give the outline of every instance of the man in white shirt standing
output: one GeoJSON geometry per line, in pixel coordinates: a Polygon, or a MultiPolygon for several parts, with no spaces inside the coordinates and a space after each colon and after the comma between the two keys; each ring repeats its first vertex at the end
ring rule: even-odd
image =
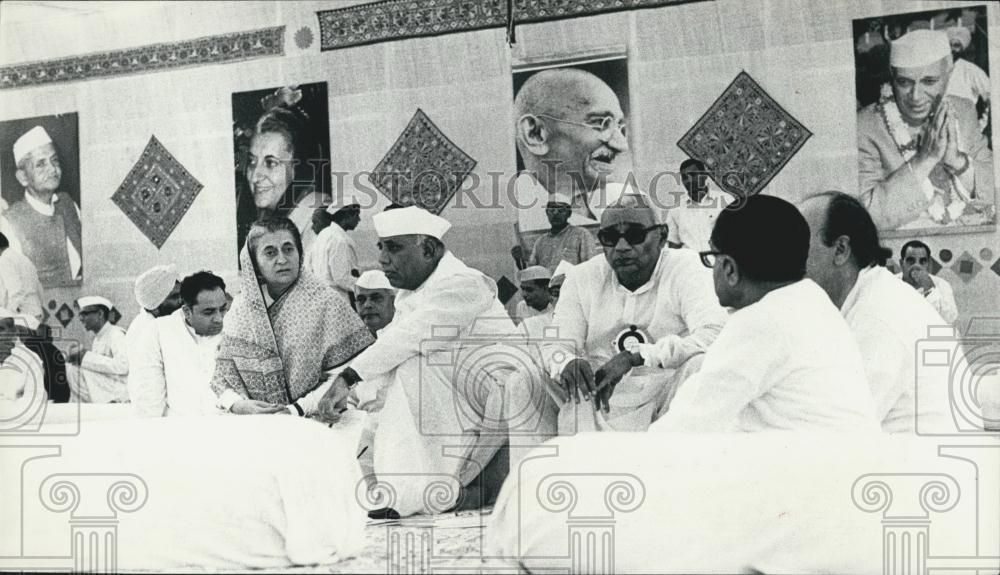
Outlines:
{"type": "Polygon", "coordinates": [[[319,233],[306,255],[304,263],[306,269],[316,277],[336,290],[354,306],[354,284],[359,274],[357,250],[353,240],[348,233],[356,229],[360,222],[360,204],[352,203],[331,211],[332,223],[319,233]]]}
{"type": "Polygon", "coordinates": [[[688,196],[681,205],[673,207],[667,211],[665,221],[668,231],[667,239],[671,246],[676,248],[685,247],[698,251],[709,250],[709,241],[715,220],[720,212],[725,206],[721,197],[709,193],[707,171],[703,163],[695,159],[686,159],[680,166],[681,180],[688,196]]]}
{"type": "Polygon", "coordinates": [[[559,432],[564,435],[587,429],[632,431],[645,430],[658,415],[679,383],[696,369],[698,357],[708,349],[726,322],[726,313],[713,294],[710,274],[702,267],[694,251],[666,249],[666,233],[648,196],[627,193],[603,212],[598,238],[604,250],[604,257],[594,258],[574,267],[562,286],[552,325],[558,329],[558,339],[543,351],[552,378],[560,387],[552,391],[562,406],[559,416],[559,432]]]}
{"type": "Polygon", "coordinates": [[[137,414],[146,417],[157,417],[165,415],[208,415],[219,413],[215,406],[217,399],[211,388],[216,358],[222,338],[223,319],[228,309],[224,280],[209,272],[201,271],[185,278],[181,283],[182,308],[167,316],[156,319],[149,328],[143,331],[131,354],[128,387],[131,402],[137,414]]]}
{"type": "Polygon", "coordinates": [[[956,321],[958,314],[957,308],[952,288],[946,280],[929,273],[930,249],[926,244],[918,240],[913,240],[905,243],[900,252],[900,264],[902,272],[896,275],[912,287],[932,305],[946,322],[950,324],[956,321]]]}
{"type": "Polygon", "coordinates": [[[40,283],[36,268],[29,259],[19,252],[10,248],[9,240],[4,234],[0,232],[0,306],[8,309],[13,313],[30,315],[39,321],[43,320],[43,289],[40,283]]]}
{"type": "Polygon", "coordinates": [[[90,350],[82,349],[72,350],[66,357],[67,378],[72,391],[84,402],[101,403],[128,402],[127,379],[128,371],[127,345],[125,332],[122,328],[110,323],[109,315],[113,305],[108,299],[98,296],[79,297],[78,303],[80,307],[79,317],[86,330],[95,334],[90,350]]]}
{"type": "MultiPolygon", "coordinates": [[[[394,509],[402,516],[431,511],[458,501],[459,492],[476,478],[507,438],[523,430],[500,426],[506,405],[528,406],[533,400],[545,401],[544,392],[516,387],[505,380],[518,365],[504,365],[502,353],[490,353],[497,338],[513,335],[514,327],[497,297],[496,283],[479,271],[467,266],[447,250],[441,238],[450,227],[448,220],[414,206],[382,212],[372,218],[379,241],[379,262],[391,285],[397,289],[394,320],[380,332],[376,342],[356,356],[338,376],[318,406],[323,418],[334,421],[347,404],[350,388],[361,381],[383,378],[391,382],[374,442],[374,467],[376,476],[391,483],[395,494],[394,509]],[[451,486],[447,501],[432,503],[425,490],[444,480],[451,486]],[[479,351],[490,354],[480,363],[474,359],[479,351]]],[[[540,441],[554,434],[554,430],[533,428],[540,441]]]]}
{"type": "Polygon", "coordinates": [[[810,226],[811,234],[807,275],[824,289],[847,321],[859,345],[876,408],[876,415],[886,433],[914,432],[919,418],[921,432],[951,430],[947,373],[940,370],[918,370],[917,343],[928,336],[928,327],[945,323],[923,297],[891,274],[882,264],[891,252],[880,245],[877,229],[869,213],[857,199],[841,192],[825,192],[809,196],[799,205],[810,226]]]}
{"type": "Polygon", "coordinates": [[[17,168],[16,177],[24,189],[23,199],[12,203],[0,219],[0,232],[6,234],[12,246],[30,259],[37,269],[41,283],[46,286],[75,284],[82,278],[82,255],[80,210],[69,194],[59,190],[62,180],[62,172],[59,155],[48,133],[40,126],[35,126],[14,142],[13,153],[17,168]]]}
{"type": "Polygon", "coordinates": [[[796,431],[878,431],[872,396],[866,380],[862,358],[849,327],[824,291],[805,276],[810,233],[808,224],[793,204],[772,196],[757,195],[731,205],[718,216],[711,238],[711,250],[700,253],[704,264],[713,268],[715,291],[721,304],[736,309],[704,358],[700,371],[681,386],[664,416],[650,428],[657,431],[709,432],[789,430],[796,431]]]}

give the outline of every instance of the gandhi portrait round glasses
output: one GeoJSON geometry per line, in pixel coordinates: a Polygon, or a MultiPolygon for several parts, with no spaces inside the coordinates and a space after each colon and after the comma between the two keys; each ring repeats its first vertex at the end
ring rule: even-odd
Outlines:
{"type": "Polygon", "coordinates": [[[607,139],[611,138],[613,134],[613,128],[617,128],[623,136],[627,137],[627,123],[623,120],[616,121],[612,116],[605,116],[601,118],[596,118],[588,122],[578,122],[543,114],[535,114],[536,116],[549,119],[558,122],[589,128],[598,132],[603,137],[607,139]]]}

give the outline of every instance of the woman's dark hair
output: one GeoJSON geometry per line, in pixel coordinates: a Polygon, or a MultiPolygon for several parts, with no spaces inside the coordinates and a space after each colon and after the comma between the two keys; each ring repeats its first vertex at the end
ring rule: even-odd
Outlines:
{"type": "Polygon", "coordinates": [[[289,218],[278,216],[272,216],[255,221],[251,226],[246,239],[246,245],[255,269],[259,269],[256,253],[257,245],[261,237],[268,233],[271,233],[283,230],[290,232],[299,254],[299,267],[300,271],[304,258],[301,235],[295,224],[289,218]]]}

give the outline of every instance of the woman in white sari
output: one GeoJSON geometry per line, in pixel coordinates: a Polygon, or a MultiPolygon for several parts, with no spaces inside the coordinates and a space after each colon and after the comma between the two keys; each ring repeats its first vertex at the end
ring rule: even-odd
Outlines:
{"type": "Polygon", "coordinates": [[[301,237],[295,224],[287,218],[277,217],[255,222],[250,228],[245,245],[241,251],[240,295],[226,318],[222,342],[212,383],[213,391],[220,396],[220,406],[238,414],[291,412],[300,415],[307,415],[297,402],[322,384],[327,377],[326,372],[345,363],[373,342],[373,336],[345,299],[331,288],[302,272],[302,250],[301,237]]]}

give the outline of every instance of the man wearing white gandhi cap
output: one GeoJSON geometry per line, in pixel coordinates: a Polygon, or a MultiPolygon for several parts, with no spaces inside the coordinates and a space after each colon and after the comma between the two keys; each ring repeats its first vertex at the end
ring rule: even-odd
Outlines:
{"type": "Polygon", "coordinates": [[[327,419],[335,419],[348,400],[348,388],[358,382],[383,377],[391,381],[374,443],[374,467],[376,478],[391,485],[395,500],[387,503],[401,515],[432,512],[441,504],[446,508],[456,504],[467,487],[516,429],[506,427],[505,406],[526,404],[532,397],[545,400],[545,393],[532,394],[525,384],[507,385],[506,378],[517,366],[504,364],[504,356],[488,354],[494,340],[514,334],[514,327],[497,297],[497,284],[483,273],[466,265],[447,249],[441,239],[450,227],[448,220],[413,206],[378,213],[372,218],[379,241],[379,262],[390,284],[397,289],[395,319],[381,331],[376,342],[353,359],[320,402],[320,413],[327,419]],[[443,483],[448,487],[444,502],[425,491],[443,483]],[[487,353],[483,362],[462,359],[476,353],[487,353]]]}
{"type": "Polygon", "coordinates": [[[979,129],[975,107],[971,101],[946,94],[953,67],[952,56],[947,34],[939,31],[915,30],[892,42],[890,48],[890,82],[883,87],[881,99],[859,111],[857,122],[860,197],[881,229],[890,230],[909,228],[988,224],[995,219],[992,153],[979,129]]]}
{"type": "Polygon", "coordinates": [[[66,356],[67,366],[67,378],[74,395],[84,402],[100,403],[127,402],[129,397],[127,387],[128,361],[125,330],[109,322],[109,314],[114,305],[102,296],[86,296],[78,299],[80,319],[86,330],[95,334],[90,350],[73,350],[66,356]]]}
{"type": "Polygon", "coordinates": [[[379,270],[369,270],[359,276],[354,287],[358,315],[377,338],[379,331],[386,327],[393,319],[395,312],[394,300],[397,290],[393,288],[385,274],[379,270]]]}
{"type": "Polygon", "coordinates": [[[544,266],[536,265],[519,271],[517,277],[523,298],[517,305],[515,313],[515,323],[519,324],[528,318],[539,315],[543,315],[551,312],[552,304],[548,289],[549,283],[552,277],[552,272],[544,266]]]}
{"type": "Polygon", "coordinates": [[[41,283],[45,286],[72,285],[82,278],[82,254],[80,212],[70,195],[59,190],[63,179],[59,155],[52,140],[43,127],[35,126],[15,141],[13,148],[17,179],[24,189],[23,199],[12,203],[0,219],[0,231],[7,235],[13,248],[27,256],[37,269],[41,283]]]}

